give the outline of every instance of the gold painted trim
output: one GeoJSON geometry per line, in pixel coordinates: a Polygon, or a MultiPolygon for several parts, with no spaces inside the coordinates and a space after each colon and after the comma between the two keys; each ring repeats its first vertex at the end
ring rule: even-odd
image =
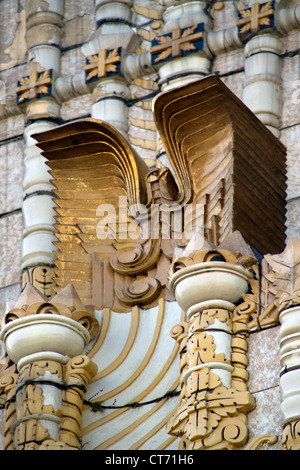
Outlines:
{"type": "Polygon", "coordinates": [[[95,344],[92,349],[91,349],[87,355],[87,356],[91,358],[98,352],[102,345],[104,341],[109,327],[111,314],[111,310],[108,308],[104,308],[102,314],[102,318],[100,332],[99,336],[95,344]]]}
{"type": "MultiPolygon", "coordinates": [[[[162,379],[165,375],[167,371],[173,363],[178,353],[178,344],[176,343],[173,348],[169,357],[166,361],[164,367],[152,383],[136,397],[133,400],[133,402],[141,402],[157,385],[162,379]]],[[[90,424],[83,429],[83,435],[86,435],[91,432],[110,421],[117,418],[131,408],[127,407],[112,412],[108,415],[90,424]]],[[[179,381],[179,376],[174,385],[174,389],[178,387],[179,381]]],[[[181,316],[182,322],[186,316],[182,311],[181,316]]],[[[113,396],[117,395],[113,390],[112,395],[113,396]]],[[[164,301],[160,303],[165,304],[164,298],[160,300],[164,301]]],[[[99,401],[99,398],[98,398],[93,401],[99,401]]],[[[126,388],[125,386],[121,391],[126,388]]],[[[143,366],[142,370],[145,368],[143,366]]],[[[134,376],[134,381],[136,378],[134,376]]],[[[141,368],[140,366],[139,372],[141,368]]]]}
{"type": "Polygon", "coordinates": [[[157,321],[156,326],[154,332],[152,341],[142,362],[136,370],[125,382],[109,392],[101,396],[99,396],[93,401],[105,401],[117,395],[124,390],[136,380],[136,379],[144,369],[149,362],[154,352],[160,335],[162,323],[163,323],[165,301],[161,298],[159,301],[159,305],[157,321]]]}
{"type": "Polygon", "coordinates": [[[162,427],[166,426],[166,425],[168,421],[171,417],[173,413],[173,411],[172,411],[163,419],[146,434],[133,445],[128,449],[131,450],[138,450],[143,444],[157,433],[162,427]]]}

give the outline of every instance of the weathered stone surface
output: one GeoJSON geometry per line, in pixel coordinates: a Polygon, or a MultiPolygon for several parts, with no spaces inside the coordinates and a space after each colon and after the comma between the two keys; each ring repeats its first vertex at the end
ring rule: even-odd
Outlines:
{"type": "Polygon", "coordinates": [[[77,97],[69,100],[64,103],[61,108],[61,118],[67,121],[72,119],[75,114],[78,117],[85,116],[89,116],[90,112],[92,101],[91,95],[82,95],[84,96],[77,97]]]}
{"type": "Polygon", "coordinates": [[[280,369],[279,358],[279,327],[276,327],[267,329],[250,334],[248,341],[248,359],[249,363],[248,367],[249,377],[249,389],[252,393],[263,392],[268,389],[277,387],[279,384],[279,373],[280,369]]]}
{"type": "Polygon", "coordinates": [[[299,57],[300,56],[296,55],[292,57],[287,57],[282,60],[282,75],[284,79],[282,82],[282,121],[281,125],[282,129],[293,126],[300,123],[300,90],[299,67],[299,57]]]}
{"type": "Polygon", "coordinates": [[[23,159],[23,142],[19,140],[6,145],[0,146],[0,189],[1,187],[0,196],[0,214],[9,212],[21,208],[22,204],[22,195],[23,159]]]}
{"type": "MultiPolygon", "coordinates": [[[[288,175],[287,184],[287,200],[299,196],[300,192],[299,183],[300,166],[299,151],[300,127],[300,124],[298,124],[281,130],[281,140],[287,149],[287,177],[288,175]]],[[[298,107],[300,108],[299,104],[298,107]]]]}
{"type": "Polygon", "coordinates": [[[5,34],[1,34],[0,43],[0,70],[4,70],[17,64],[25,60],[26,45],[25,38],[25,24],[26,18],[25,1],[23,0],[19,2],[16,0],[4,0],[1,5],[0,26],[0,30],[5,32],[5,34]]]}
{"type": "Polygon", "coordinates": [[[295,237],[299,237],[300,225],[300,196],[299,196],[292,199],[290,199],[287,203],[287,221],[288,219],[287,228],[287,239],[288,239],[293,236],[295,237]]]}
{"type": "Polygon", "coordinates": [[[282,432],[281,425],[281,417],[279,412],[278,414],[278,405],[280,402],[280,391],[278,386],[264,391],[253,394],[256,402],[256,408],[248,414],[249,437],[249,442],[256,438],[265,434],[272,434],[277,436],[277,442],[270,446],[264,443],[258,450],[281,450],[281,436],[282,432]]]}
{"type": "Polygon", "coordinates": [[[0,242],[1,262],[0,283],[0,287],[5,287],[19,282],[21,273],[21,252],[22,230],[22,213],[18,211],[18,213],[10,215],[6,217],[0,218],[0,242]]]}

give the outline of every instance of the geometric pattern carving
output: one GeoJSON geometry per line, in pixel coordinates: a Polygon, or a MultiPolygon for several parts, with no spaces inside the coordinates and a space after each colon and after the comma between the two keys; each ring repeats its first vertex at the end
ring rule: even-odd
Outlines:
{"type": "Polygon", "coordinates": [[[54,285],[54,274],[53,267],[47,266],[36,266],[28,268],[23,271],[22,276],[22,291],[28,283],[35,287],[43,294],[48,297],[52,297],[55,293],[53,289],[54,285]]]}
{"type": "Polygon", "coordinates": [[[19,79],[18,83],[18,87],[16,88],[17,100],[17,104],[21,104],[26,103],[32,100],[46,96],[51,96],[52,87],[53,79],[53,70],[49,69],[41,72],[33,72],[28,76],[19,79]]]}
{"type": "Polygon", "coordinates": [[[84,69],[86,73],[86,82],[91,82],[97,80],[106,76],[111,76],[120,73],[122,48],[120,47],[110,50],[100,50],[98,54],[93,55],[86,57],[86,65],[84,69]]]}

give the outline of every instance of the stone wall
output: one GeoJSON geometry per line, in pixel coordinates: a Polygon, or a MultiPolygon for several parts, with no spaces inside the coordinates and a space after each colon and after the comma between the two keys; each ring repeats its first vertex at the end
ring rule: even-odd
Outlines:
{"type": "MultiPolygon", "coordinates": [[[[5,309],[6,303],[16,301],[21,291],[23,254],[22,247],[24,225],[22,211],[24,192],[23,186],[24,172],[24,152],[27,145],[23,135],[30,122],[26,121],[24,109],[16,105],[16,87],[19,78],[29,75],[29,63],[26,54],[26,0],[1,0],[0,5],[0,30],[6,34],[0,34],[0,251],[1,255],[0,276],[0,308],[5,309]]],[[[288,177],[287,200],[287,238],[298,235],[300,224],[300,191],[298,182],[300,173],[299,145],[300,133],[300,21],[292,23],[282,19],[280,38],[283,48],[277,53],[280,63],[280,75],[276,78],[270,64],[270,82],[280,81],[282,102],[280,123],[276,131],[287,149],[287,173],[288,177]]],[[[97,114],[95,110],[95,97],[91,90],[79,80],[86,62],[87,49],[81,47],[91,42],[97,30],[95,4],[99,6],[101,2],[73,0],[65,0],[63,21],[60,26],[62,33],[60,44],[60,76],[65,78],[65,88],[60,82],[60,114],[55,122],[63,123],[97,114]],[[70,87],[68,79],[77,76],[79,81],[70,87]]],[[[249,370],[250,376],[249,389],[256,399],[257,407],[249,416],[250,438],[267,433],[274,433],[279,436],[281,431],[279,375],[279,326],[251,333],[249,340],[249,370]]],[[[149,74],[139,72],[136,77],[132,76],[127,97],[128,113],[128,140],[151,168],[162,165],[167,161],[154,125],[151,108],[151,100],[137,100],[158,90],[159,70],[150,70],[149,74]]],[[[219,35],[210,41],[216,53],[211,54],[208,73],[218,74],[224,82],[239,98],[243,100],[247,78],[245,70],[245,45],[235,38],[225,44],[219,35]]],[[[140,29],[144,31],[139,48],[141,54],[148,50],[151,44],[149,33],[159,32],[162,25],[162,18],[157,18],[155,27],[153,13],[162,11],[161,3],[168,5],[173,2],[137,1],[132,2],[134,33],[140,29]],[[151,13],[145,9],[145,2],[151,13]],[[147,26],[152,22],[153,29],[147,26]]],[[[211,31],[216,33],[236,27],[237,15],[237,1],[216,2],[210,14],[213,25],[211,31]]],[[[49,7],[48,1],[28,2],[42,12],[49,7]]],[[[283,3],[286,8],[296,7],[300,1],[281,2],[277,0],[277,5],[283,3]]],[[[255,2],[245,1],[243,6],[249,6],[255,2]]],[[[280,440],[272,448],[280,448],[280,440]]],[[[257,91],[261,87],[258,78],[257,91]]],[[[269,92],[272,96],[272,85],[269,92]]]]}

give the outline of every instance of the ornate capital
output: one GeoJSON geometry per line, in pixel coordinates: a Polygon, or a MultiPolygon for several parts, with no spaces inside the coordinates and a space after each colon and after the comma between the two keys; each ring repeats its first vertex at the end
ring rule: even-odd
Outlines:
{"type": "Polygon", "coordinates": [[[81,445],[81,417],[84,394],[91,379],[97,371],[97,366],[87,357],[82,355],[84,348],[90,340],[99,330],[98,322],[81,302],[73,286],[68,286],[50,300],[28,283],[14,308],[4,314],[0,337],[4,342],[7,355],[15,363],[17,373],[8,374],[1,379],[0,388],[5,397],[6,419],[5,444],[6,448],[31,450],[79,449],[81,445]]]}
{"type": "Polygon", "coordinates": [[[64,364],[72,357],[82,353],[84,347],[99,330],[98,322],[82,303],[72,285],[68,286],[55,296],[50,301],[35,288],[28,284],[13,308],[3,315],[0,337],[5,342],[6,353],[16,365],[18,369],[28,363],[38,360],[55,360],[64,364]]]}

